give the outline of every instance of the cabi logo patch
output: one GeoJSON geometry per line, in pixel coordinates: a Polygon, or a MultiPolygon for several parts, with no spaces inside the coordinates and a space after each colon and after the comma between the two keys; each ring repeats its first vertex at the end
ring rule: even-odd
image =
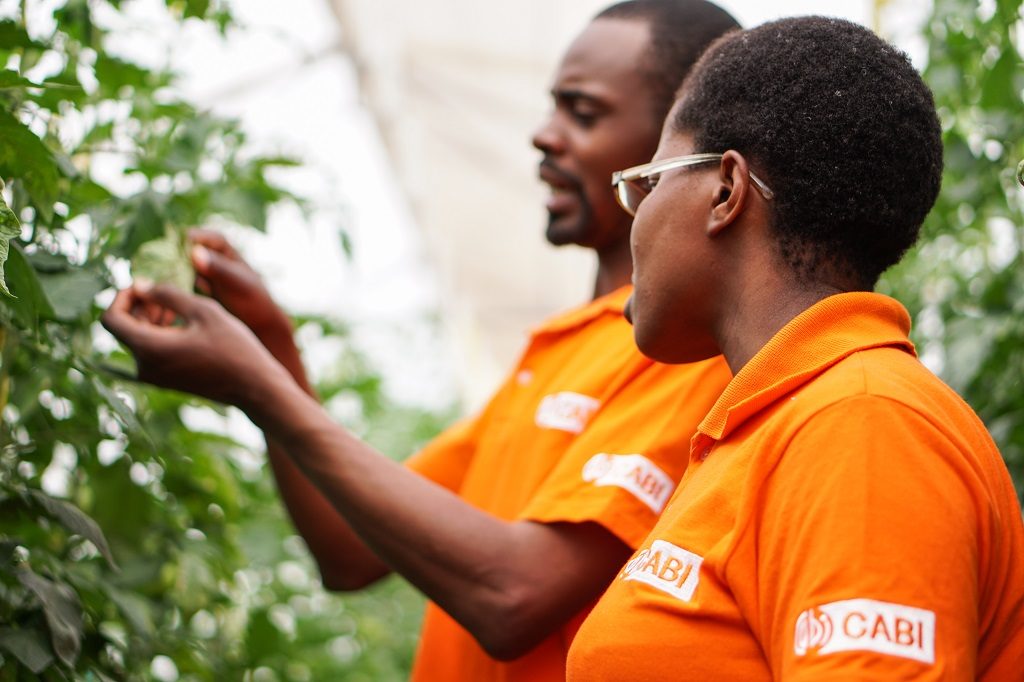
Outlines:
{"type": "Polygon", "coordinates": [[[650,547],[642,550],[624,567],[619,576],[623,581],[639,581],[664,592],[685,602],[690,602],[699,583],[699,575],[703,557],[663,540],[655,540],[650,547]]]}
{"type": "Polygon", "coordinates": [[[582,471],[583,481],[591,482],[596,486],[613,486],[622,488],[630,492],[657,514],[661,512],[674,490],[675,483],[668,475],[649,459],[639,454],[616,455],[599,453],[586,462],[582,471]]]}
{"type": "Polygon", "coordinates": [[[592,415],[601,404],[597,399],[582,394],[571,392],[560,392],[545,396],[539,404],[535,414],[535,422],[538,427],[559,430],[574,433],[581,433],[592,415]]]}
{"type": "Polygon", "coordinates": [[[794,652],[798,657],[822,655],[845,651],[869,651],[911,659],[930,664],[934,663],[935,613],[928,610],[892,603],[867,599],[851,599],[826,604],[802,612],[796,620],[794,639],[794,652]]]}

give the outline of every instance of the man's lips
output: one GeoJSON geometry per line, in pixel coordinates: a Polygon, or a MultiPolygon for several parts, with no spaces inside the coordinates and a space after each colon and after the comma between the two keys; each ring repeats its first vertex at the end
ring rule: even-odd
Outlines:
{"type": "Polygon", "coordinates": [[[578,205],[582,186],[578,179],[558,168],[551,162],[545,159],[541,163],[539,167],[539,178],[550,187],[552,192],[545,205],[550,214],[559,214],[569,212],[578,205]]]}
{"type": "Polygon", "coordinates": [[[574,176],[560,169],[552,162],[545,159],[539,165],[539,176],[542,181],[547,184],[555,190],[568,190],[579,192],[583,184],[574,176]]]}

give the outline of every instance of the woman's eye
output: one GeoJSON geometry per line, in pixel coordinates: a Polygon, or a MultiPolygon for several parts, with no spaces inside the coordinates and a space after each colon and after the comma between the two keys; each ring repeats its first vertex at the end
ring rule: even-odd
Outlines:
{"type": "Polygon", "coordinates": [[[656,173],[646,177],[642,179],[642,185],[648,193],[652,191],[656,186],[660,178],[660,173],[656,173]]]}

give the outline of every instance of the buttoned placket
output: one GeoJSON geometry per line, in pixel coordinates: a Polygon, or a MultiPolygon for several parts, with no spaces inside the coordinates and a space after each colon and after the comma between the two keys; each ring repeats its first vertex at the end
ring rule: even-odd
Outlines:
{"type": "Polygon", "coordinates": [[[703,433],[697,433],[691,441],[690,456],[691,462],[702,462],[708,458],[712,451],[716,443],[715,439],[703,433]]]}

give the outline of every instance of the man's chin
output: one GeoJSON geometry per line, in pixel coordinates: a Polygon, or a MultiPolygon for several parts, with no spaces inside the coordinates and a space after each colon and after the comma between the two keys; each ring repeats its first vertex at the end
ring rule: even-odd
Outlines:
{"type": "Polygon", "coordinates": [[[554,246],[579,245],[583,243],[586,231],[577,215],[564,215],[558,216],[550,215],[545,234],[546,240],[554,246]]]}

